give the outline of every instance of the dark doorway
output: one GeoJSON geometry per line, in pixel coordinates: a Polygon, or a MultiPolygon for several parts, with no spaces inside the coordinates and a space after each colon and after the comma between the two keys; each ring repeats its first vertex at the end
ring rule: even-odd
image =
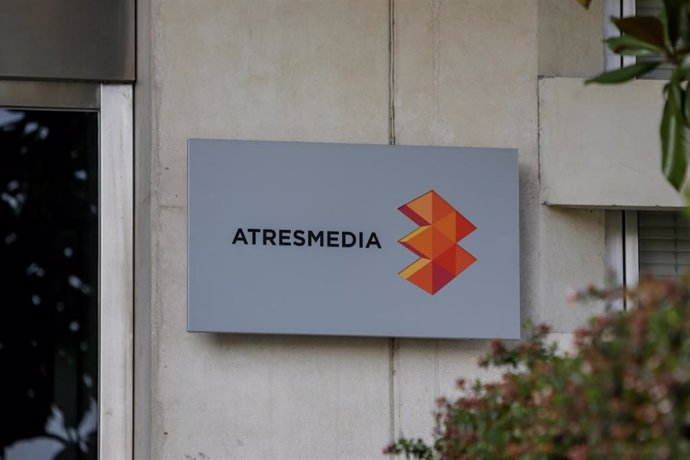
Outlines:
{"type": "Polygon", "coordinates": [[[0,109],[0,460],[95,459],[97,455],[98,383],[98,118],[97,112],[0,109]]]}

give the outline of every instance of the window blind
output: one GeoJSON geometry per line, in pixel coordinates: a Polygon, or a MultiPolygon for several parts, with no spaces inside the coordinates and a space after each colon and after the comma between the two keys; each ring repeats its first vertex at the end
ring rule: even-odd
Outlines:
{"type": "MultiPolygon", "coordinates": [[[[641,16],[657,16],[661,13],[663,6],[663,0],[636,0],[635,6],[636,8],[636,15],[641,16]]],[[[669,64],[664,64],[644,76],[640,78],[645,79],[663,79],[667,80],[671,78],[672,66],[669,64]]],[[[637,62],[643,62],[651,60],[646,58],[638,58],[637,62]]]]}
{"type": "Polygon", "coordinates": [[[681,212],[673,212],[639,211],[638,216],[639,271],[641,275],[651,275],[655,277],[669,279],[677,279],[684,275],[690,268],[690,221],[681,212]]]}
{"type": "Polygon", "coordinates": [[[663,0],[636,0],[635,9],[636,7],[636,15],[651,16],[656,16],[660,13],[663,6],[663,0]]]}

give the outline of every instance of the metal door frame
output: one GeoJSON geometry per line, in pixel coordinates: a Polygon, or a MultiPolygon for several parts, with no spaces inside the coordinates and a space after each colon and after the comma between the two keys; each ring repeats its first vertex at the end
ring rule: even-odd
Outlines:
{"type": "Polygon", "coordinates": [[[78,110],[97,111],[99,115],[99,302],[98,453],[100,459],[131,460],[133,441],[133,304],[134,288],[133,265],[133,190],[133,89],[131,85],[121,84],[74,83],[6,80],[0,82],[0,106],[27,109],[78,110]]]}

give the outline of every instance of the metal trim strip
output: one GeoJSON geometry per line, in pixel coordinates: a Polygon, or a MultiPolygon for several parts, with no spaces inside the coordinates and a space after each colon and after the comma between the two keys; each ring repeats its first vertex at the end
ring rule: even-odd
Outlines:
{"type": "Polygon", "coordinates": [[[96,83],[29,81],[0,80],[0,104],[4,107],[13,107],[70,110],[98,110],[100,106],[100,85],[96,83]]]}

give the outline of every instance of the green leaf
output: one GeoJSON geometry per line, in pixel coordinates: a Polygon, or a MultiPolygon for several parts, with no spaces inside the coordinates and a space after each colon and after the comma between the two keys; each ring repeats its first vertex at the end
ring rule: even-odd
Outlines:
{"type": "Polygon", "coordinates": [[[611,19],[621,32],[635,37],[645,42],[656,46],[663,49],[667,48],[664,36],[663,24],[659,18],[651,16],[633,16],[635,17],[615,18],[611,19]]]}
{"type": "Polygon", "coordinates": [[[585,84],[594,83],[602,83],[606,84],[613,83],[620,83],[628,81],[645,74],[649,72],[661,64],[660,62],[642,62],[603,73],[586,81],[585,84]]]}
{"type": "Polygon", "coordinates": [[[684,123],[686,127],[690,127],[690,93],[688,90],[687,84],[685,89],[682,94],[683,95],[682,106],[682,114],[684,123]]]}
{"type": "Polygon", "coordinates": [[[686,57],[673,71],[675,76],[677,74],[676,80],[680,81],[685,81],[690,80],[690,61],[686,57]]]}
{"type": "Polygon", "coordinates": [[[684,182],[687,169],[688,137],[687,129],[682,120],[679,109],[681,105],[682,90],[680,86],[677,82],[672,82],[668,88],[667,97],[664,106],[660,132],[662,148],[662,172],[669,182],[676,190],[680,190],[684,182]]]}
{"type": "Polygon", "coordinates": [[[607,45],[610,50],[617,54],[635,56],[648,56],[656,54],[661,54],[662,50],[655,46],[638,39],[630,35],[623,35],[621,36],[613,37],[606,40],[607,45]]]}

